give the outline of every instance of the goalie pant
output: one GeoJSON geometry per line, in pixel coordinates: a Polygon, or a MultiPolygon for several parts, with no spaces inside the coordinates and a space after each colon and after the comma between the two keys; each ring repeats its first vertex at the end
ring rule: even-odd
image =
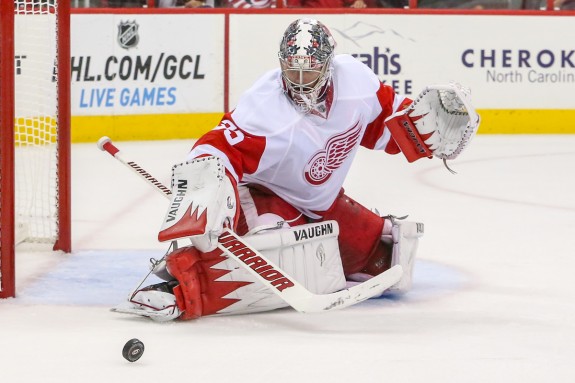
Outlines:
{"type": "MultiPolygon", "coordinates": [[[[258,188],[240,187],[242,210],[238,232],[257,231],[262,227],[284,228],[284,230],[271,230],[243,237],[267,257],[312,292],[318,294],[330,293],[346,287],[346,280],[363,281],[386,270],[392,265],[401,264],[404,270],[404,278],[393,288],[400,291],[406,291],[410,288],[412,271],[419,237],[423,234],[423,225],[410,222],[395,223],[372,212],[345,195],[342,191],[331,209],[324,213],[324,221],[308,225],[298,211],[273,194],[258,188]],[[286,220],[296,227],[290,228],[286,220]],[[292,241],[286,241],[291,235],[292,241]]],[[[220,250],[203,253],[192,247],[186,247],[175,251],[167,256],[167,269],[180,283],[174,290],[181,319],[193,319],[201,316],[219,314],[235,314],[271,310],[287,306],[285,302],[268,290],[265,286],[227,257],[223,257],[220,250]]]]}

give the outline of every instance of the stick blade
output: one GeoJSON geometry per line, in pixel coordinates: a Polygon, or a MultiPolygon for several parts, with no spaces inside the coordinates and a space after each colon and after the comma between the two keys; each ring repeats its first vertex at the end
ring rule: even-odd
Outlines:
{"type": "Polygon", "coordinates": [[[397,283],[401,278],[403,274],[403,270],[400,265],[396,265],[388,270],[366,281],[349,288],[329,294],[318,295],[314,294],[307,299],[295,299],[289,303],[298,311],[306,313],[323,312],[342,309],[364,301],[371,298],[380,296],[382,293],[397,283]]]}

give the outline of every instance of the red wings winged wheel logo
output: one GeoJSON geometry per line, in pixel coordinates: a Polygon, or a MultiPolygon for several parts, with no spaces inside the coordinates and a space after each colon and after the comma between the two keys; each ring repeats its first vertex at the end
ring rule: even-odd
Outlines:
{"type": "Polygon", "coordinates": [[[359,120],[354,126],[345,132],[337,135],[329,139],[324,149],[316,152],[308,162],[305,169],[305,178],[311,185],[319,185],[327,181],[333,172],[339,168],[355,147],[360,134],[359,120]]]}

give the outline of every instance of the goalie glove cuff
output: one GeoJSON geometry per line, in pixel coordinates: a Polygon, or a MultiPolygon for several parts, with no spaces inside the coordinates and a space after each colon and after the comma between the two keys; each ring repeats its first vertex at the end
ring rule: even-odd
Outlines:
{"type": "Polygon", "coordinates": [[[386,119],[386,125],[390,132],[393,139],[401,151],[405,156],[409,162],[413,162],[423,157],[432,158],[433,154],[425,142],[426,137],[422,137],[408,114],[408,110],[403,110],[386,119]]]}

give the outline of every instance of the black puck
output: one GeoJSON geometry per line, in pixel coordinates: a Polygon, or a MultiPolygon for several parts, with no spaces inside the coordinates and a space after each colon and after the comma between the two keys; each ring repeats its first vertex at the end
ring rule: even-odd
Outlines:
{"type": "Polygon", "coordinates": [[[123,357],[130,362],[135,362],[140,359],[144,352],[144,344],[138,339],[135,338],[128,341],[124,346],[122,352],[123,357]]]}

